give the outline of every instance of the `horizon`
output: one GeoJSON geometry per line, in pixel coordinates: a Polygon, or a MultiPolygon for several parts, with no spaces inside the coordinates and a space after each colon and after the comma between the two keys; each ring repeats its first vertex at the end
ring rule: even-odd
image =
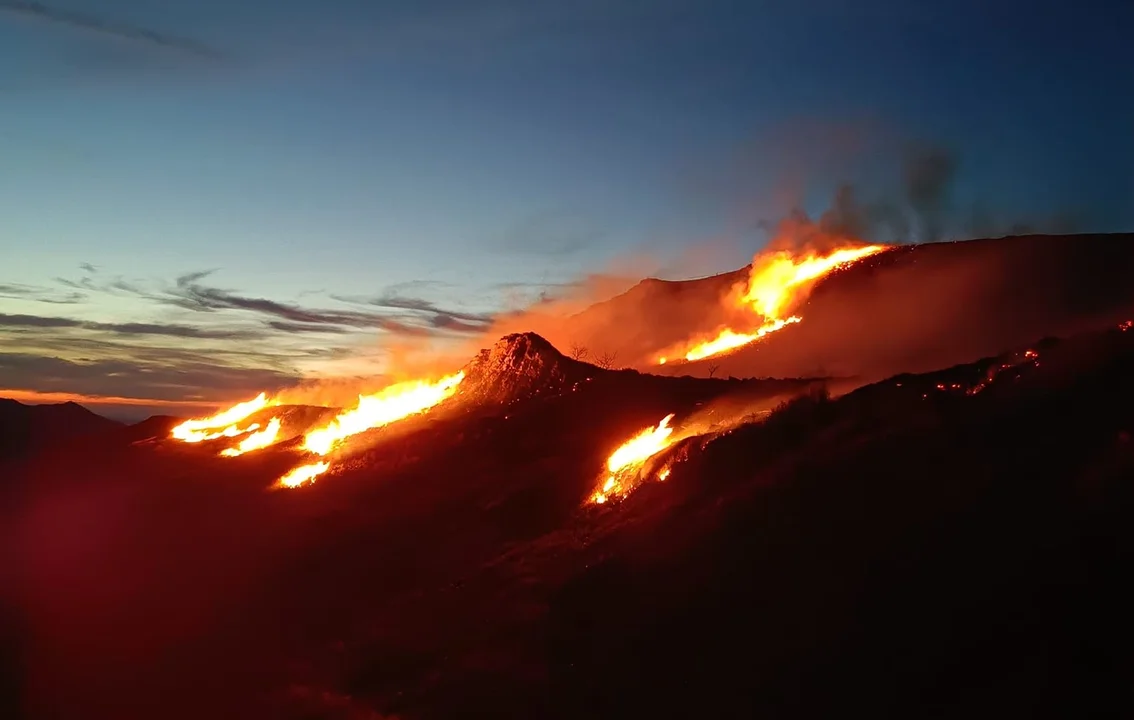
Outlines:
{"type": "MultiPolygon", "coordinates": [[[[0,272],[0,366],[9,392],[31,397],[114,398],[111,408],[209,408],[311,378],[378,377],[395,373],[405,347],[448,353],[491,341],[502,319],[558,297],[585,302],[648,275],[679,279],[730,271],[745,265],[797,208],[816,220],[840,205],[840,187],[849,183],[861,205],[901,206],[907,241],[968,238],[1011,228],[1119,233],[1134,228],[1128,159],[1134,152],[1124,121],[1134,115],[1134,99],[1112,90],[1124,83],[1122,24],[1100,9],[964,2],[944,10],[876,0],[849,9],[821,0],[786,9],[668,0],[645,9],[497,2],[474,9],[448,2],[400,5],[342,0],[329,9],[296,3],[168,3],[159,15],[138,3],[105,3],[0,4],[0,68],[35,67],[35,72],[0,72],[0,90],[18,106],[0,120],[15,178],[0,196],[13,263],[0,272]],[[920,158],[922,177],[911,177],[911,157],[920,158]]],[[[889,240],[878,226],[858,226],[863,240],[889,240]]]]}

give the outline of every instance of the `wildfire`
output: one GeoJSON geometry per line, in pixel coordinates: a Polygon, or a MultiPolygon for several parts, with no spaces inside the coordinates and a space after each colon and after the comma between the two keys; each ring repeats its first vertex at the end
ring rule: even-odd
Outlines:
{"type": "Polygon", "coordinates": [[[888,249],[884,244],[842,248],[822,255],[815,253],[797,257],[788,251],[776,251],[756,258],[743,294],[737,293],[734,300],[740,307],[762,318],[764,322],[753,329],[742,332],[727,327],[711,340],[685,344],[658,358],[658,364],[666,364],[670,355],[679,354],[687,361],[694,361],[714,356],[750,344],[789,325],[801,322],[802,316],[789,314],[807,294],[817,281],[833,271],[888,249]]]}
{"type": "Polygon", "coordinates": [[[223,450],[220,455],[227,457],[235,457],[251,451],[270,446],[276,442],[281,426],[279,418],[273,417],[264,429],[249,435],[234,447],[223,450]]]}
{"type": "Polygon", "coordinates": [[[281,487],[288,488],[295,488],[309,482],[313,482],[315,478],[329,469],[330,465],[326,461],[321,461],[316,463],[298,467],[281,477],[278,482],[281,487]]]}
{"type": "MultiPolygon", "coordinates": [[[[625,496],[632,488],[631,484],[640,469],[648,459],[670,446],[676,440],[671,436],[674,430],[669,424],[675,414],[671,414],[663,418],[656,427],[647,427],[615,450],[609,457],[606,464],[607,474],[599,489],[592,496],[592,501],[599,504],[605,503],[611,495],[625,496]]],[[[663,480],[670,473],[666,467],[658,477],[663,480]]]]}
{"type": "Polygon", "coordinates": [[[253,424],[243,428],[239,428],[240,421],[261,410],[276,403],[270,400],[262,393],[255,398],[236,405],[211,417],[189,420],[172,429],[171,437],[191,444],[222,437],[234,437],[259,429],[259,424],[253,424]]]}
{"type": "Polygon", "coordinates": [[[426,381],[411,381],[392,385],[373,395],[360,396],[356,407],[339,415],[326,426],[308,433],[305,437],[303,448],[318,455],[325,455],[344,439],[367,430],[383,426],[429,409],[451,396],[465,377],[462,371],[433,383],[426,381]]]}
{"type": "MultiPolygon", "coordinates": [[[[419,380],[400,383],[392,385],[373,395],[360,396],[356,407],[342,413],[325,426],[307,433],[304,439],[303,450],[324,457],[346,438],[368,430],[384,426],[430,409],[453,395],[464,378],[462,371],[433,382],[419,380]]],[[[293,488],[312,481],[330,468],[330,463],[321,461],[293,469],[279,480],[280,487],[293,488]]]]}

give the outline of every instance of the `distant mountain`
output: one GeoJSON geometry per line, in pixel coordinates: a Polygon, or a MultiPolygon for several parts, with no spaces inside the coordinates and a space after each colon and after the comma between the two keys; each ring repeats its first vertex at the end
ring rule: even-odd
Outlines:
{"type": "Polygon", "coordinates": [[[21,457],[47,446],[83,436],[120,428],[123,424],[99,415],[74,402],[55,404],[29,405],[10,399],[0,398],[0,462],[21,457]]]}
{"type": "Polygon", "coordinates": [[[620,364],[665,374],[707,376],[709,367],[716,365],[716,375],[793,377],[835,375],[877,379],[900,372],[921,372],[996,353],[1042,336],[1074,334],[1121,321],[1134,313],[1134,233],[1048,236],[1038,235],[902,246],[862,261],[821,281],[798,313],[804,320],[730,355],[691,363],[656,364],[657,354],[671,345],[701,335],[713,335],[726,320],[721,300],[733,286],[746,280],[748,269],[689,281],[645,280],[619,296],[593,306],[569,319],[553,343],[577,343],[596,352],[617,352],[620,364]]]}

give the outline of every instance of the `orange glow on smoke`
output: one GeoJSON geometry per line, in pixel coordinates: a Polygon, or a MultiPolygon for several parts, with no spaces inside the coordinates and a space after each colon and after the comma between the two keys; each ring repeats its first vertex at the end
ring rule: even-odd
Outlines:
{"type": "Polygon", "coordinates": [[[256,430],[259,426],[255,424],[242,428],[237,424],[251,415],[276,403],[267,399],[266,394],[262,393],[255,398],[236,405],[226,410],[209,417],[189,420],[172,429],[170,437],[189,443],[195,443],[222,437],[233,437],[256,430]]]}
{"type": "Polygon", "coordinates": [[[804,255],[796,255],[789,251],[776,251],[758,256],[754,261],[745,290],[734,299],[736,305],[762,319],[761,323],[744,330],[725,328],[711,339],[692,341],[670,349],[658,358],[658,364],[664,364],[674,355],[681,356],[687,361],[695,361],[721,354],[757,341],[792,324],[801,322],[803,317],[789,313],[805,299],[816,282],[834,271],[887,249],[883,244],[866,246],[844,247],[825,254],[811,253],[804,255]]]}
{"type": "MultiPolygon", "coordinates": [[[[617,448],[608,458],[606,465],[607,472],[605,478],[591,498],[594,503],[603,504],[612,496],[625,497],[633,488],[642,467],[648,459],[672,445],[675,440],[672,436],[674,430],[669,424],[675,414],[670,414],[661,420],[657,426],[646,428],[617,448]]],[[[665,479],[669,473],[667,467],[659,473],[659,479],[665,479]]]]}

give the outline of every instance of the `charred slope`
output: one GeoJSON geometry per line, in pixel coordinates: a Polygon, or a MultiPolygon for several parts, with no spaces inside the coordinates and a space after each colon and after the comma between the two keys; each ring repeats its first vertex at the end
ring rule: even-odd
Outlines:
{"type": "Polygon", "coordinates": [[[997,357],[930,375],[894,378],[832,401],[817,393],[691,453],[666,482],[646,484],[618,506],[580,508],[611,450],[635,431],[743,383],[598,372],[576,389],[504,405],[494,416],[450,412],[392,434],[355,456],[347,469],[299,491],[264,493],[264,485],[297,460],[283,448],[230,461],[175,452],[157,444],[131,446],[113,462],[54,455],[32,471],[42,475],[84,473],[86,481],[71,494],[30,499],[19,521],[20,634],[32,717],[195,718],[212,715],[284,718],[608,717],[685,715],[827,717],[861,709],[880,717],[1081,716],[1119,707],[1130,671],[1127,574],[1134,460],[1129,439],[1134,332],[1116,332],[1037,346],[1039,358],[997,357]],[[1001,365],[1009,365],[978,393],[965,392],[1001,365]],[[82,519],[81,533],[59,534],[82,519]]]}
{"type": "Polygon", "coordinates": [[[122,427],[121,423],[98,415],[73,402],[39,405],[27,405],[14,400],[0,398],[0,462],[26,456],[47,445],[67,441],[74,438],[122,427]]]}
{"type": "MultiPolygon", "coordinates": [[[[696,363],[652,368],[651,372],[705,376],[709,365],[717,364],[724,375],[797,377],[821,375],[860,376],[876,379],[904,371],[921,372],[991,354],[1047,335],[1069,335],[1113,323],[1129,315],[1134,305],[1134,287],[1126,280],[1134,270],[1134,233],[1101,235],[1023,236],[905,246],[858,263],[818,284],[801,312],[805,320],[730,356],[696,363]]],[[[739,272],[685,282],[646,281],[624,294],[583,312],[570,326],[580,342],[594,348],[610,348],[644,369],[658,350],[702,332],[711,334],[723,319],[716,302],[745,272],[739,272]]]]}
{"type": "Polygon", "coordinates": [[[882,717],[1121,716],[1132,710],[1125,680],[1134,662],[1125,608],[1134,598],[1123,578],[1124,557],[1134,549],[1127,517],[1134,508],[1134,495],[1126,479],[1134,470],[1129,404],[1134,401],[1134,383],[1125,369],[1134,359],[1134,332],[1111,331],[1042,345],[1038,359],[1012,354],[921,376],[894,378],[833,401],[818,395],[784,406],[765,423],[731,433],[677,467],[666,485],[645,487],[619,510],[596,521],[614,529],[590,551],[599,560],[565,586],[551,606],[553,677],[568,717],[586,707],[588,717],[617,717],[628,712],[779,717],[829,717],[854,708],[882,717]],[[1008,366],[978,393],[965,392],[1004,364],[1008,366]],[[611,597],[633,611],[611,614],[611,597]]]}

